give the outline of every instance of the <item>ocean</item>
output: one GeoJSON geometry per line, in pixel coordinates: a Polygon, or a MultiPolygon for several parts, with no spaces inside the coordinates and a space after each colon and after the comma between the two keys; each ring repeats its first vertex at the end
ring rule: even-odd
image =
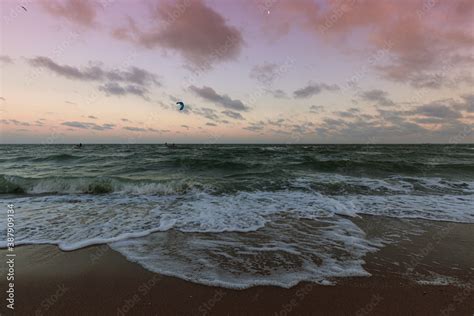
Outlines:
{"type": "MultiPolygon", "coordinates": [[[[440,222],[474,223],[474,145],[179,145],[176,150],[160,145],[86,145],[81,149],[75,149],[70,145],[0,145],[0,198],[5,211],[9,202],[15,206],[16,245],[29,244],[53,244],[68,252],[92,245],[105,244],[148,270],[198,283],[233,288],[246,288],[257,285],[271,285],[290,287],[302,281],[332,284],[340,278],[369,275],[363,266],[365,255],[418,234],[440,222]],[[361,219],[372,218],[372,227],[363,226],[361,219]]],[[[6,235],[6,215],[0,218],[0,230],[6,235]]]]}

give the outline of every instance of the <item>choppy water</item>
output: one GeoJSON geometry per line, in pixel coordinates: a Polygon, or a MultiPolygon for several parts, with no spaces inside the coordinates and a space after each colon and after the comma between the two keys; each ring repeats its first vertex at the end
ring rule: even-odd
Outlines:
{"type": "MultiPolygon", "coordinates": [[[[65,250],[74,250],[88,245],[105,243],[150,270],[201,283],[241,288],[259,284],[271,284],[288,287],[304,280],[326,283],[337,277],[368,274],[362,267],[364,255],[383,246],[384,241],[371,239],[350,219],[361,214],[369,214],[381,217],[416,218],[438,221],[474,223],[474,145],[294,145],[290,146],[260,145],[184,145],[175,150],[159,145],[88,145],[78,151],[69,145],[0,145],[0,198],[5,206],[8,201],[14,203],[16,211],[17,244],[52,243],[65,250]]],[[[0,229],[5,230],[6,217],[0,219],[0,229]]]]}

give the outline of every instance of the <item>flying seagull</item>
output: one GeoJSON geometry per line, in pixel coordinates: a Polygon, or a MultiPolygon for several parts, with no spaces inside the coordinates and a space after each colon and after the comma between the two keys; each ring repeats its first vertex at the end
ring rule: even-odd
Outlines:
{"type": "Polygon", "coordinates": [[[27,9],[23,6],[20,7],[22,8],[26,11],[24,12],[27,12],[27,9]]]}
{"type": "Polygon", "coordinates": [[[180,101],[175,103],[178,105],[180,105],[180,109],[178,110],[182,111],[184,108],[184,103],[180,101]]]}

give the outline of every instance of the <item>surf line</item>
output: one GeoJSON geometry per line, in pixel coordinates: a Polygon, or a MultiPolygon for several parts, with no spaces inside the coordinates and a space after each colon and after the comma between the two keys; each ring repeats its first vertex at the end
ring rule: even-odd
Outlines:
{"type": "Polygon", "coordinates": [[[7,308],[14,310],[15,298],[15,259],[16,255],[14,250],[15,246],[15,209],[13,204],[9,203],[7,206],[7,232],[6,236],[7,240],[6,265],[8,266],[6,278],[8,282],[6,291],[7,295],[6,302],[7,300],[7,308]]]}

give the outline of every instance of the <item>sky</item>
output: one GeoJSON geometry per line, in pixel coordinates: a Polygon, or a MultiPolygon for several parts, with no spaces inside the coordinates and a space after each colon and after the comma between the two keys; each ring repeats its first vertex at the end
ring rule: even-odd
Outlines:
{"type": "Polygon", "coordinates": [[[235,0],[2,0],[0,4],[1,27],[0,72],[0,143],[33,143],[46,144],[69,143],[304,143],[474,143],[474,0],[235,0]],[[185,110],[179,111],[178,100],[185,103],[185,110]]]}

